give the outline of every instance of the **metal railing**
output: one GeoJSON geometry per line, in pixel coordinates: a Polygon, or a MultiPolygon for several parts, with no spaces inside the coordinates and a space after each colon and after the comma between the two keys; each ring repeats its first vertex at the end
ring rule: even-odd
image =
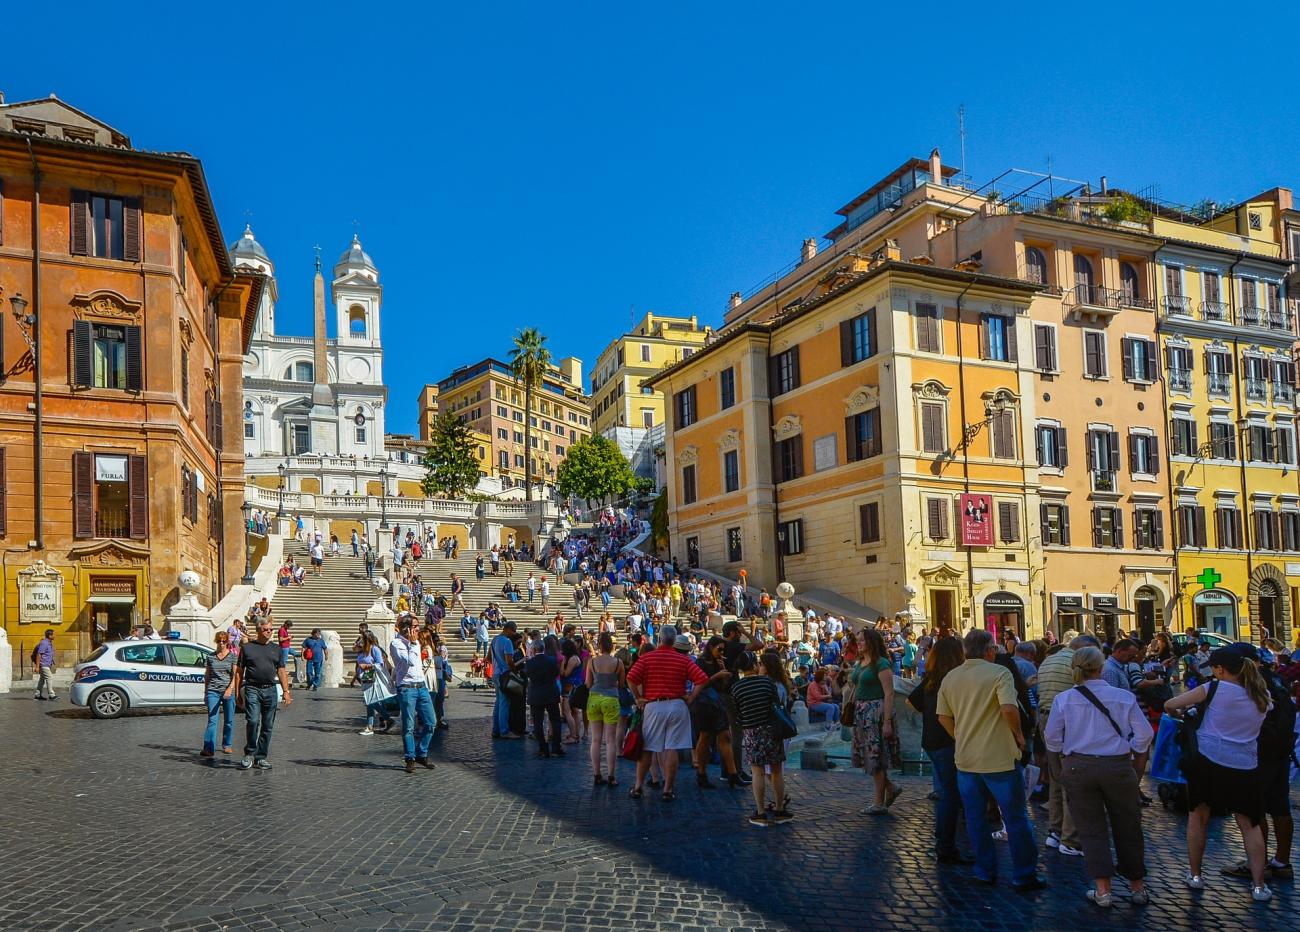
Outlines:
{"type": "Polygon", "coordinates": [[[1273,402],[1279,404],[1293,404],[1295,399],[1295,387],[1289,383],[1283,382],[1272,382],[1272,388],[1273,402]]]}
{"type": "Polygon", "coordinates": [[[1107,469],[1095,469],[1091,471],[1092,490],[1098,492],[1114,492],[1116,489],[1116,471],[1107,469]]]}
{"type": "Polygon", "coordinates": [[[1164,315],[1189,315],[1191,312],[1191,302],[1185,295],[1165,295],[1161,301],[1161,307],[1164,315]]]}
{"type": "Polygon", "coordinates": [[[1267,320],[1262,308],[1255,306],[1242,306],[1240,313],[1240,321],[1243,326],[1263,327],[1267,327],[1267,320]]]}
{"type": "Polygon", "coordinates": [[[1168,370],[1168,382],[1171,390],[1186,391],[1190,391],[1192,384],[1192,370],[1172,368],[1168,370]]]}
{"type": "Polygon", "coordinates": [[[1245,380],[1246,388],[1246,398],[1253,400],[1265,400],[1267,397],[1267,382],[1263,379],[1249,377],[1245,380]]]}
{"type": "Polygon", "coordinates": [[[1120,306],[1120,293],[1098,285],[1079,283],[1068,290],[1065,297],[1066,306],[1085,307],[1110,310],[1118,310],[1120,306]]]}
{"type": "Polygon", "coordinates": [[[1202,320],[1228,322],[1231,318],[1230,310],[1227,304],[1221,301],[1212,301],[1206,300],[1201,302],[1200,309],[1200,316],[1202,320]]]}
{"type": "Polygon", "coordinates": [[[127,509],[123,508],[100,508],[96,513],[95,520],[96,538],[124,538],[129,537],[129,515],[127,509]]]}
{"type": "Polygon", "coordinates": [[[1207,387],[1209,394],[1214,395],[1229,396],[1231,393],[1232,380],[1229,374],[1222,372],[1212,372],[1207,373],[1207,387]]]}

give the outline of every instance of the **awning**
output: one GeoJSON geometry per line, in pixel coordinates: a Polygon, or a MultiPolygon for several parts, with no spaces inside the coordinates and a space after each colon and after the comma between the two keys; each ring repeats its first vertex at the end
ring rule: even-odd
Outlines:
{"type": "Polygon", "coordinates": [[[136,601],[136,596],[127,594],[92,594],[87,597],[87,602],[101,604],[134,604],[136,601]]]}
{"type": "Polygon", "coordinates": [[[1102,606],[1094,609],[1095,614],[1114,615],[1126,615],[1130,616],[1135,614],[1135,611],[1120,607],[1110,607],[1102,606]]]}

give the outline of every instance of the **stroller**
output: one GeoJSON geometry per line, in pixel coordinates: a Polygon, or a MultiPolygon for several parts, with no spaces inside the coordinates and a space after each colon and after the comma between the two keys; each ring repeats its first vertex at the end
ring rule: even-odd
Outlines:
{"type": "Polygon", "coordinates": [[[1164,713],[1160,719],[1151,760],[1150,775],[1157,783],[1157,794],[1164,808],[1173,807],[1186,812],[1188,803],[1186,780],[1181,768],[1182,749],[1178,738],[1183,726],[1182,720],[1164,713]]]}

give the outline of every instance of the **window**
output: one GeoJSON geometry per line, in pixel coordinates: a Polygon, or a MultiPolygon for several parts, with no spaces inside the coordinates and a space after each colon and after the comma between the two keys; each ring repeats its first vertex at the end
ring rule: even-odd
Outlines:
{"type": "Polygon", "coordinates": [[[876,314],[874,308],[855,317],[840,323],[841,366],[848,366],[863,361],[877,352],[876,331],[876,314]]]}
{"type": "Polygon", "coordinates": [[[640,344],[640,356],[642,362],[651,362],[651,347],[647,344],[640,344]]]}
{"type": "Polygon", "coordinates": [[[736,402],[735,385],[735,372],[734,367],[729,367],[721,371],[719,376],[720,382],[720,409],[724,410],[733,406],[736,402]]]}
{"type": "Polygon", "coordinates": [[[1189,392],[1191,390],[1193,357],[1191,347],[1166,345],[1166,354],[1169,388],[1175,391],[1189,392]]]}
{"type": "Polygon", "coordinates": [[[1204,548],[1207,542],[1205,511],[1204,507],[1197,505],[1185,504],[1179,506],[1176,513],[1179,546],[1187,547],[1204,548]]]}
{"type": "Polygon", "coordinates": [[[870,502],[859,505],[860,542],[864,544],[878,543],[880,539],[879,502],[870,502]]]}
{"type": "Polygon", "coordinates": [[[643,428],[649,429],[654,427],[654,413],[653,409],[641,409],[643,428]]]}
{"type": "Polygon", "coordinates": [[[1243,358],[1245,370],[1245,393],[1247,400],[1263,402],[1267,396],[1267,385],[1269,377],[1269,361],[1261,356],[1248,355],[1243,358]]]}
{"type": "Polygon", "coordinates": [[[846,417],[846,448],[848,463],[880,455],[881,451],[881,432],[879,407],[846,417]]]}
{"type": "Polygon", "coordinates": [[[1171,421],[1171,438],[1172,454],[1177,455],[1194,457],[1198,455],[1197,426],[1195,421],[1188,416],[1176,416],[1171,421]]]}
{"type": "Polygon", "coordinates": [[[1155,476],[1159,471],[1158,438],[1153,434],[1134,432],[1129,435],[1129,465],[1131,474],[1137,474],[1155,476]]]}
{"type": "Polygon", "coordinates": [[[1216,543],[1219,549],[1242,549],[1242,536],[1241,513],[1235,506],[1226,506],[1220,505],[1215,510],[1216,543]]]}
{"type": "Polygon", "coordinates": [[[1091,261],[1085,256],[1076,254],[1073,259],[1076,301],[1081,304],[1098,305],[1103,303],[1101,296],[1096,294],[1095,280],[1091,261]]]}
{"type": "Polygon", "coordinates": [[[1140,550],[1152,549],[1157,550],[1163,548],[1163,516],[1157,508],[1137,508],[1134,512],[1134,548],[1140,550]]]}
{"type": "Polygon", "coordinates": [[[1100,548],[1123,548],[1122,512],[1118,508],[1107,506],[1099,506],[1093,508],[1093,546],[1100,548]]]}
{"type": "Polygon", "coordinates": [[[359,426],[355,428],[355,442],[358,444],[366,444],[367,431],[365,427],[359,426]]]}
{"type": "Polygon", "coordinates": [[[515,422],[519,423],[523,423],[523,413],[517,410],[512,412],[512,417],[515,422]]]}
{"type": "Polygon", "coordinates": [[[524,435],[522,431],[512,431],[512,439],[514,443],[518,444],[522,444],[524,441],[524,435]]]}
{"type": "Polygon", "coordinates": [[[1066,432],[1064,427],[1057,425],[1039,425],[1036,429],[1036,447],[1039,466],[1050,467],[1060,469],[1065,467],[1068,463],[1066,432]]]}
{"type": "Polygon", "coordinates": [[[1093,486],[1095,491],[1114,491],[1114,476],[1119,467],[1119,433],[1102,429],[1093,429],[1088,431],[1088,467],[1093,476],[1093,486]]]}
{"type": "Polygon", "coordinates": [[[683,504],[690,504],[695,502],[697,498],[696,477],[696,468],[693,464],[682,467],[682,500],[683,504]]]}
{"type": "Polygon", "coordinates": [[[1276,515],[1270,511],[1257,509],[1252,513],[1254,542],[1254,549],[1265,551],[1276,551],[1281,550],[1281,542],[1280,515],[1276,515]]]}
{"type": "Polygon", "coordinates": [[[917,351],[941,353],[940,324],[940,319],[937,306],[933,304],[923,303],[917,303],[915,307],[917,351]]]}
{"type": "Polygon", "coordinates": [[[1272,463],[1276,460],[1275,437],[1274,432],[1265,424],[1252,423],[1248,428],[1247,439],[1247,459],[1252,462],[1272,463]]]}
{"type": "Polygon", "coordinates": [[[698,568],[700,564],[699,547],[699,538],[696,536],[686,538],[687,558],[687,565],[691,568],[698,568]]]}
{"type": "Polygon", "coordinates": [[[740,484],[738,451],[733,450],[723,453],[724,492],[734,492],[738,490],[740,484]]]}
{"type": "Polygon", "coordinates": [[[999,459],[1017,459],[1015,423],[1015,409],[1007,408],[996,412],[993,416],[989,427],[991,451],[993,457],[999,459]]]}
{"type": "Polygon", "coordinates": [[[110,325],[81,320],[73,321],[72,347],[73,351],[73,387],[106,388],[137,392],[143,389],[141,330],[139,326],[110,325]]]}
{"type": "Polygon", "coordinates": [[[772,389],[769,394],[773,397],[791,391],[800,386],[799,347],[795,346],[771,358],[769,362],[770,368],[769,372],[772,389]]]}
{"type": "Polygon", "coordinates": [[[542,420],[542,430],[547,431],[552,431],[552,425],[551,421],[547,420],[542,420]]]}
{"type": "Polygon", "coordinates": [[[525,459],[523,455],[519,454],[515,454],[514,457],[515,468],[522,469],[525,465],[525,459]]]}
{"type": "Polygon", "coordinates": [[[1014,319],[996,314],[983,314],[980,319],[981,343],[981,359],[1014,362],[1018,359],[1014,319]]]}
{"type": "Polygon", "coordinates": [[[1275,441],[1274,445],[1275,455],[1275,462],[1290,465],[1294,465],[1296,461],[1294,429],[1286,425],[1280,424],[1274,429],[1275,441]]]}
{"type": "Polygon", "coordinates": [[[182,407],[189,408],[189,354],[188,349],[182,348],[180,354],[180,394],[182,407]]]}
{"type": "Polygon", "coordinates": [[[510,432],[504,428],[496,428],[496,435],[498,440],[509,441],[510,432]]]}
{"type": "Polygon", "coordinates": [[[1228,320],[1228,306],[1223,303],[1222,280],[1218,272],[1205,271],[1201,276],[1201,289],[1205,294],[1201,304],[1201,316],[1207,320],[1228,320]]]}
{"type": "Polygon", "coordinates": [[[508,469],[510,464],[510,454],[506,450],[498,451],[498,468],[502,470],[508,469]]]}
{"type": "Polygon", "coordinates": [[[1141,338],[1123,338],[1121,342],[1122,354],[1123,378],[1128,381],[1150,382],[1154,383],[1158,378],[1155,343],[1141,338]]]}
{"type": "Polygon", "coordinates": [[[1035,367],[1045,372],[1054,372],[1058,370],[1057,362],[1056,329],[1050,325],[1034,324],[1035,348],[1035,367]]]}
{"type": "Polygon", "coordinates": [[[1042,538],[1045,545],[1057,545],[1068,546],[1070,543],[1068,506],[1061,504],[1043,504],[1040,509],[1040,518],[1042,538]]]}
{"type": "Polygon", "coordinates": [[[255,427],[255,423],[251,422],[245,422],[243,426],[245,439],[255,439],[256,434],[255,427]]]}
{"type": "Polygon", "coordinates": [[[1237,454],[1234,424],[1228,423],[1211,421],[1209,425],[1210,457],[1218,459],[1235,459],[1237,454]]]}
{"type": "Polygon", "coordinates": [[[133,645],[121,648],[116,652],[116,658],[121,662],[139,665],[168,665],[165,645],[161,642],[156,644],[142,645],[133,645]]]}
{"type": "Polygon", "coordinates": [[[675,429],[679,430],[694,424],[697,418],[695,385],[679,392],[674,396],[675,418],[675,429]]]}
{"type": "Polygon", "coordinates": [[[1025,279],[1029,282],[1041,285],[1049,285],[1047,260],[1043,251],[1037,247],[1027,246],[1025,250],[1025,266],[1026,270],[1025,279]]]}
{"type": "Polygon", "coordinates": [[[931,497],[926,499],[926,533],[928,538],[935,541],[947,540],[949,536],[948,524],[949,502],[946,498],[931,497]]]}
{"type": "Polygon", "coordinates": [[[733,563],[740,562],[743,557],[741,528],[736,527],[725,530],[726,537],[727,559],[729,563],[733,563]]]}
{"type": "Polygon", "coordinates": [[[1207,350],[1205,357],[1205,367],[1209,393],[1213,396],[1230,397],[1232,386],[1231,376],[1233,368],[1232,355],[1225,351],[1207,350]]]}
{"type": "Polygon", "coordinates": [[[1300,512],[1285,511],[1278,514],[1279,524],[1281,549],[1290,552],[1300,552],[1300,512]]]}
{"type": "Polygon", "coordinates": [[[777,482],[784,482],[796,479],[803,475],[803,458],[802,435],[779,441],[776,445],[777,471],[777,482]]]}
{"type": "Polygon", "coordinates": [[[148,535],[148,478],[146,457],[134,455],[112,455],[77,452],[73,454],[73,536],[80,540],[100,537],[146,539],[148,535]]]}
{"type": "Polygon", "coordinates": [[[778,542],[782,554],[786,556],[798,555],[803,553],[802,529],[802,519],[795,519],[778,524],[778,542]]]}
{"type": "Polygon", "coordinates": [[[496,416],[501,417],[509,417],[509,413],[508,409],[504,406],[498,405],[496,408],[496,416]]]}
{"type": "Polygon", "coordinates": [[[1016,543],[1020,541],[1020,520],[1019,503],[1014,501],[999,501],[997,507],[999,540],[1005,544],[1016,543]]]}
{"type": "Polygon", "coordinates": [[[1134,264],[1126,261],[1120,261],[1121,298],[1126,305],[1136,305],[1140,299],[1140,275],[1134,264]]]}
{"type": "Polygon", "coordinates": [[[1108,371],[1105,334],[1099,331],[1084,331],[1084,346],[1085,360],[1084,373],[1087,378],[1104,378],[1108,375],[1108,371]]]}
{"type": "Polygon", "coordinates": [[[565,455],[565,447],[557,445],[555,448],[555,455],[562,457],[565,455]]]}
{"type": "Polygon", "coordinates": [[[71,254],[135,262],[141,261],[141,214],[139,201],[135,199],[105,196],[74,190],[71,195],[70,210],[71,254]]]}
{"type": "Polygon", "coordinates": [[[354,306],[349,310],[348,331],[351,338],[362,340],[366,339],[367,327],[367,323],[365,310],[359,306],[354,306]]]}
{"type": "Polygon", "coordinates": [[[947,448],[945,438],[945,411],[943,403],[925,402],[920,405],[922,452],[943,453],[947,448]]]}

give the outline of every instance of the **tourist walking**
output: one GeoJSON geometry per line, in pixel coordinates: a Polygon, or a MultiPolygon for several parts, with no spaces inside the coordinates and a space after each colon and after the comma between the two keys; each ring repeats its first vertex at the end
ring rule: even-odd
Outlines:
{"type": "Polygon", "coordinates": [[[393,670],[393,677],[401,716],[405,767],[407,773],[414,773],[417,764],[431,771],[436,766],[427,758],[436,723],[431,694],[426,680],[422,653],[415,620],[409,616],[399,622],[399,634],[390,642],[388,651],[393,670]]]}
{"type": "Polygon", "coordinates": [[[697,773],[697,785],[705,790],[717,787],[708,778],[707,766],[715,744],[727,783],[734,788],[749,783],[738,776],[735,756],[741,749],[732,745],[728,713],[723,698],[724,692],[728,694],[734,675],[726,667],[724,651],[727,642],[723,637],[715,635],[709,639],[695,661],[709,678],[706,684],[699,688],[700,696],[691,704],[692,721],[698,736],[694,750],[694,763],[697,773]]]}
{"type": "Polygon", "coordinates": [[[53,676],[55,672],[55,652],[53,642],[54,629],[46,629],[43,637],[33,649],[32,658],[38,677],[37,689],[34,699],[44,701],[53,701],[59,699],[53,690],[53,676]]]}
{"type": "Polygon", "coordinates": [[[595,785],[607,784],[612,787],[618,785],[616,777],[616,760],[621,749],[616,742],[620,711],[619,692],[625,683],[626,672],[621,661],[613,656],[614,646],[613,636],[606,631],[597,636],[598,654],[587,663],[584,681],[588,689],[585,714],[591,729],[590,757],[595,785]],[[602,741],[605,745],[605,770],[608,780],[602,775],[601,760],[602,741]]]}
{"type": "Polygon", "coordinates": [[[375,551],[371,548],[367,542],[364,546],[364,561],[366,574],[368,579],[373,579],[376,563],[376,558],[375,551]]]}
{"type": "Polygon", "coordinates": [[[309,550],[310,560],[315,576],[322,576],[321,569],[323,565],[324,551],[320,540],[316,538],[310,546],[309,550]]]}
{"type": "Polygon", "coordinates": [[[356,665],[356,680],[363,685],[363,697],[366,707],[367,716],[365,728],[359,733],[364,736],[374,735],[377,724],[380,731],[386,733],[395,722],[386,707],[387,702],[396,697],[392,687],[388,659],[373,633],[367,631],[362,634],[364,646],[357,654],[356,665]]]}
{"type": "MultiPolygon", "coordinates": [[[[699,694],[698,690],[687,695],[685,689],[687,682],[701,686],[709,679],[687,654],[674,649],[677,636],[674,626],[666,625],[660,630],[660,647],[642,654],[627,675],[627,682],[644,714],[642,729],[644,748],[637,765],[636,782],[629,795],[640,800],[653,755],[657,759],[665,777],[661,801],[668,802],[675,800],[675,783],[678,767],[678,751],[691,749],[692,739],[689,706],[699,694]]],[[[691,646],[686,638],[686,650],[691,646]]]]}
{"type": "Polygon", "coordinates": [[[246,743],[240,767],[246,770],[254,767],[269,770],[272,766],[268,759],[270,744],[278,705],[276,690],[277,683],[282,690],[284,707],[290,705],[293,701],[280,645],[271,641],[272,625],[269,618],[259,618],[255,638],[243,644],[235,670],[233,691],[246,716],[246,743]]]}
{"type": "Polygon", "coordinates": [[[1083,647],[1073,652],[1072,663],[1077,686],[1056,697],[1043,735],[1048,748],[1062,755],[1062,776],[1074,824],[1078,827],[1088,874],[1096,886],[1086,894],[1089,901],[1103,909],[1113,905],[1112,878],[1117,870],[1129,883],[1132,905],[1146,906],[1150,898],[1145,886],[1144,844],[1139,783],[1155,735],[1130,688],[1114,685],[1102,675],[1106,661],[1098,647],[1083,647]],[[1113,837],[1115,856],[1110,852],[1113,837]]]}
{"type": "Polygon", "coordinates": [[[234,683],[234,671],[237,655],[230,650],[229,637],[225,631],[216,632],[214,640],[216,651],[205,655],[204,690],[207,719],[200,756],[210,758],[214,756],[217,723],[219,715],[222,720],[222,753],[233,753],[232,743],[235,712],[234,683]]]}
{"type": "Polygon", "coordinates": [[[465,587],[465,583],[456,573],[452,573],[451,576],[450,586],[452,598],[452,607],[458,607],[463,611],[468,612],[468,609],[463,600],[463,594],[465,587]]]}
{"type": "Polygon", "coordinates": [[[781,702],[776,683],[755,660],[753,654],[747,652],[739,658],[740,680],[732,684],[731,691],[737,707],[743,735],[743,751],[750,764],[755,810],[748,818],[750,824],[761,827],[788,822],[793,818],[785,792],[783,766],[786,757],[782,738],[777,729],[776,709],[781,702]],[[775,807],[769,813],[765,809],[767,774],[765,770],[770,772],[775,807]]]}
{"type": "Polygon", "coordinates": [[[936,709],[939,691],[946,676],[964,662],[962,643],[952,636],[934,640],[927,654],[926,670],[922,681],[908,697],[908,703],[922,715],[921,746],[932,765],[938,797],[937,801],[934,832],[936,858],[940,863],[973,864],[973,858],[961,852],[957,844],[957,825],[962,804],[958,783],[955,759],[955,741],[939,722],[936,709]]]}
{"type": "Polygon", "coordinates": [[[489,651],[493,676],[496,686],[496,695],[493,717],[493,738],[514,739],[524,736],[510,730],[510,705],[506,690],[506,680],[515,665],[513,636],[517,627],[514,621],[506,621],[497,635],[492,640],[489,651]]]}
{"type": "Polygon", "coordinates": [[[940,724],[955,740],[955,759],[959,789],[975,860],[974,877],[987,884],[997,882],[996,852],[988,819],[988,799],[992,795],[1002,813],[1010,847],[1013,889],[1023,893],[1046,887],[1046,879],[1037,872],[1037,851],[1027,811],[1023,771],[1018,762],[1025,746],[1014,679],[1010,670],[992,662],[997,649],[991,632],[974,628],[963,637],[965,662],[947,674],[940,687],[935,710],[940,724]]]}
{"type": "Polygon", "coordinates": [[[898,758],[894,705],[895,697],[893,668],[883,637],[879,630],[866,628],[858,634],[863,650],[849,676],[853,690],[853,721],[851,751],[852,765],[861,767],[872,777],[875,787],[874,802],[865,812],[874,815],[883,814],[896,800],[903,789],[889,779],[889,772],[898,758]]]}
{"type": "Polygon", "coordinates": [[[559,639],[554,635],[547,635],[543,640],[542,649],[526,661],[524,665],[527,681],[527,700],[533,721],[533,733],[538,745],[538,756],[545,759],[554,756],[566,756],[561,743],[560,679],[561,673],[558,658],[560,651],[559,639]],[[549,738],[545,728],[549,721],[549,738]]]}
{"type": "Polygon", "coordinates": [[[320,628],[313,628],[309,637],[303,641],[303,655],[306,661],[307,688],[312,691],[318,691],[322,681],[323,666],[327,657],[327,645],[320,628]]]}
{"type": "Polygon", "coordinates": [[[1232,812],[1242,837],[1252,881],[1252,899],[1261,902],[1271,899],[1273,890],[1265,883],[1266,841],[1260,826],[1266,810],[1258,765],[1258,740],[1263,721],[1271,705],[1268,688],[1253,659],[1248,658],[1246,649],[1255,650],[1249,645],[1232,645],[1215,649],[1208,658],[1214,679],[1167,701],[1164,708],[1173,715],[1196,707],[1200,724],[1196,729],[1197,753],[1182,761],[1187,779],[1188,808],[1187,839],[1189,870],[1185,883],[1191,890],[1203,890],[1202,866],[1209,820],[1214,808],[1232,812]]]}

